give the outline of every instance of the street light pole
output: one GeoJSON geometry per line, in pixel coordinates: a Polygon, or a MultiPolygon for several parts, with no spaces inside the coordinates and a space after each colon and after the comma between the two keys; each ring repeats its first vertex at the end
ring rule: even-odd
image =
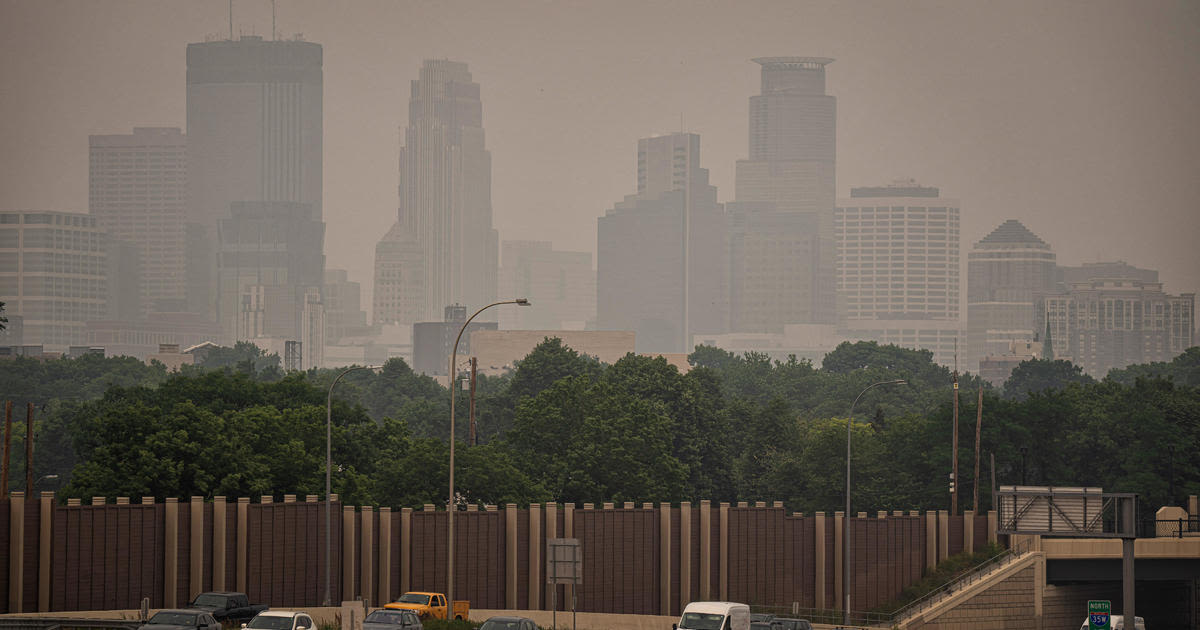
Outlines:
{"type": "Polygon", "coordinates": [[[454,570],[454,514],[456,510],[454,484],[455,432],[455,390],[457,347],[465,330],[473,319],[485,310],[499,305],[514,304],[521,306],[529,306],[530,302],[524,297],[495,302],[482,307],[463,323],[456,337],[449,363],[449,374],[448,387],[450,394],[449,469],[449,497],[447,506],[448,528],[447,553],[447,586],[446,590],[447,620],[452,621],[454,570]]]}
{"type": "Polygon", "coordinates": [[[346,374],[358,370],[368,369],[375,370],[382,366],[358,366],[346,369],[337,376],[329,387],[327,398],[327,436],[325,487],[325,500],[326,504],[325,515],[325,555],[324,562],[325,584],[324,606],[332,605],[331,594],[331,574],[330,570],[331,560],[331,424],[331,408],[332,394],[334,387],[346,374]]]}
{"type": "Polygon", "coordinates": [[[845,509],[843,526],[843,541],[844,545],[843,568],[844,614],[844,625],[850,625],[850,517],[851,513],[850,490],[851,455],[851,429],[853,421],[853,412],[858,400],[869,390],[877,386],[903,384],[907,382],[902,379],[898,379],[873,383],[861,391],[856,397],[851,405],[847,422],[846,461],[846,476],[845,509]]]}

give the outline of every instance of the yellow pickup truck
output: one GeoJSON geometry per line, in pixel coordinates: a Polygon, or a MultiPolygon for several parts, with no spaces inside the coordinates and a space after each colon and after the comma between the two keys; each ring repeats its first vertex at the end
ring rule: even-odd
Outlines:
{"type": "MultiPolygon", "coordinates": [[[[407,592],[394,601],[385,605],[387,609],[409,610],[415,612],[422,619],[446,619],[447,608],[445,595],[440,593],[426,592],[407,592]]],[[[451,618],[465,620],[469,618],[469,600],[455,600],[452,605],[452,613],[451,618]]]]}

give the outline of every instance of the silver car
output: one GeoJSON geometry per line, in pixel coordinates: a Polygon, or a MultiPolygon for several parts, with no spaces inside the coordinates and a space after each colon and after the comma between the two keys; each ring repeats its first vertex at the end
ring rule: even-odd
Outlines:
{"type": "Polygon", "coordinates": [[[416,613],[408,610],[388,609],[381,609],[370,613],[363,621],[363,630],[423,630],[423,625],[416,613]]]}

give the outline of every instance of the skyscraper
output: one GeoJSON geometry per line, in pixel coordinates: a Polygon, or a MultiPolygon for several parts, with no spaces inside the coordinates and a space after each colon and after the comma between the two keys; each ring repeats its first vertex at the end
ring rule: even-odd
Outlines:
{"type": "Polygon", "coordinates": [[[852,188],[850,198],[840,200],[835,215],[838,290],[841,304],[839,326],[845,336],[933,351],[936,363],[953,366],[956,343],[962,333],[960,313],[959,202],[940,197],[938,188],[920,186],[910,181],[885,186],[852,188]]]}
{"type": "MultiPolygon", "coordinates": [[[[217,222],[231,216],[231,204],[238,202],[284,202],[304,211],[300,221],[322,221],[322,185],[323,109],[322,46],[304,41],[267,41],[257,36],[243,36],[239,39],[188,44],[187,53],[188,244],[188,291],[190,308],[214,317],[219,309],[214,306],[221,300],[240,300],[240,291],[219,295],[216,288],[217,222]]],[[[321,258],[321,250],[302,254],[321,258]]]]}
{"type": "Polygon", "coordinates": [[[968,254],[968,345],[964,369],[977,370],[981,359],[990,354],[1008,353],[1012,342],[1024,342],[1040,338],[1042,331],[1038,330],[1035,303],[1039,295],[1053,292],[1057,257],[1048,245],[1017,220],[1009,219],[978,242],[968,254]]]}
{"type": "Polygon", "coordinates": [[[474,83],[465,63],[442,60],[426,60],[417,79],[412,82],[408,124],[399,156],[399,206],[397,223],[377,245],[375,323],[392,322],[441,321],[446,305],[459,304],[472,308],[484,306],[496,299],[498,256],[498,235],[492,224],[490,151],[486,151],[479,83],[474,83]],[[389,302],[401,310],[389,310],[389,302]]]}
{"type": "Polygon", "coordinates": [[[708,170],[700,167],[700,137],[694,133],[676,133],[638,140],[638,194],[627,196],[598,220],[597,270],[597,326],[603,330],[634,330],[639,352],[690,352],[693,333],[719,333],[728,331],[728,297],[729,293],[727,223],[722,207],[716,200],[716,188],[708,183],[708,170]]]}
{"type": "Polygon", "coordinates": [[[596,315],[596,272],[592,267],[592,253],[554,250],[551,242],[539,241],[503,241],[501,245],[502,257],[499,284],[502,295],[525,297],[537,307],[502,309],[497,312],[502,329],[527,330],[555,330],[566,329],[583,330],[589,322],[594,322],[596,315]]]}
{"type": "Polygon", "coordinates": [[[186,309],[185,217],[187,186],[186,139],[179,128],[150,128],[136,127],[131,135],[89,135],[89,212],[110,236],[128,243],[137,253],[140,272],[138,310],[140,316],[150,312],[178,312],[186,309]]]}
{"type": "Polygon", "coordinates": [[[825,93],[825,68],[833,59],[814,57],[771,57],[752,60],[761,65],[761,93],[750,98],[749,159],[736,162],[736,203],[727,206],[735,225],[731,246],[734,293],[732,308],[732,328],[743,332],[781,332],[784,325],[792,323],[834,323],[836,318],[835,251],[833,224],[836,178],[836,98],[825,93]]]}

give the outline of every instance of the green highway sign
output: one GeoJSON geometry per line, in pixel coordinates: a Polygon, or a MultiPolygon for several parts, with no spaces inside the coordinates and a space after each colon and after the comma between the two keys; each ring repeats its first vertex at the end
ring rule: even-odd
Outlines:
{"type": "Polygon", "coordinates": [[[1111,630],[1111,602],[1107,600],[1088,600],[1088,621],[1090,630],[1111,630]]]}

